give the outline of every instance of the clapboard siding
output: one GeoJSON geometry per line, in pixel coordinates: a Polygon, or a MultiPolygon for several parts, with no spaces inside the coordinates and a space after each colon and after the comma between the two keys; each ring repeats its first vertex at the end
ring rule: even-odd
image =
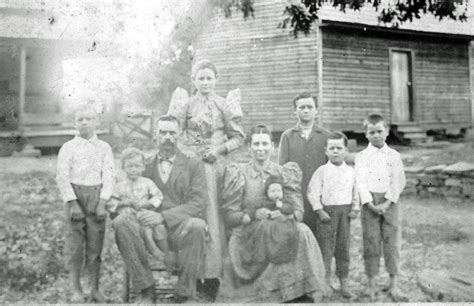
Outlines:
{"type": "Polygon", "coordinates": [[[315,94],[317,89],[316,44],[316,33],[306,36],[302,35],[296,39],[290,35],[288,29],[278,29],[278,24],[284,8],[287,3],[285,0],[272,1],[268,0],[255,1],[256,19],[251,18],[245,21],[240,12],[235,12],[231,18],[226,19],[220,13],[216,13],[206,25],[194,44],[196,51],[196,60],[203,59],[211,59],[218,67],[220,75],[216,90],[220,94],[224,96],[229,90],[239,87],[242,92],[242,107],[244,114],[243,123],[246,130],[255,123],[264,123],[270,125],[275,131],[281,131],[293,125],[295,121],[291,99],[297,94],[305,90],[309,90],[315,94]]]}
{"type": "Polygon", "coordinates": [[[471,109],[470,107],[471,115],[471,128],[473,127],[474,123],[474,40],[470,42],[470,47],[469,51],[470,57],[470,81],[471,99],[471,109]]]}
{"type": "MultiPolygon", "coordinates": [[[[389,48],[409,49],[414,52],[413,75],[414,97],[414,119],[425,129],[461,127],[470,126],[471,117],[468,52],[468,43],[460,38],[445,36],[441,38],[419,32],[408,32],[390,33],[378,31],[348,29],[341,25],[325,22],[353,16],[356,12],[341,16],[331,10],[322,10],[323,79],[322,92],[324,105],[323,114],[323,126],[333,129],[361,131],[361,123],[370,112],[377,112],[389,118],[391,113],[389,48]]],[[[245,129],[256,123],[266,123],[279,132],[295,124],[295,120],[291,100],[297,94],[306,90],[318,95],[317,62],[317,31],[308,36],[302,35],[296,39],[290,35],[288,29],[278,29],[277,25],[281,20],[287,0],[257,0],[254,5],[256,17],[245,21],[240,12],[235,12],[231,18],[226,18],[218,10],[206,24],[194,42],[196,53],[195,60],[210,59],[216,63],[220,75],[216,90],[221,95],[225,96],[228,91],[238,87],[242,92],[243,121],[245,129]]],[[[470,35],[469,29],[438,27],[440,33],[470,35]]],[[[423,27],[406,26],[408,30],[423,31],[423,27]]],[[[431,18],[427,24],[431,25],[431,18]]]]}
{"type": "Polygon", "coordinates": [[[413,75],[414,95],[414,120],[426,129],[457,126],[467,128],[470,124],[470,108],[468,46],[465,41],[442,41],[425,38],[397,35],[390,36],[381,34],[325,27],[323,33],[323,86],[324,122],[329,128],[347,130],[360,130],[362,121],[370,112],[378,112],[390,119],[390,71],[389,52],[390,48],[414,51],[413,75]]]}

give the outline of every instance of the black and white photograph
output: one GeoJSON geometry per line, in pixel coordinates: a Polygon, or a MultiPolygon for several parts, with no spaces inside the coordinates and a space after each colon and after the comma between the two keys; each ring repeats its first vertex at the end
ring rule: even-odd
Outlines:
{"type": "Polygon", "coordinates": [[[0,304],[319,304],[366,304],[473,303],[474,291],[474,0],[0,0],[0,304]]]}

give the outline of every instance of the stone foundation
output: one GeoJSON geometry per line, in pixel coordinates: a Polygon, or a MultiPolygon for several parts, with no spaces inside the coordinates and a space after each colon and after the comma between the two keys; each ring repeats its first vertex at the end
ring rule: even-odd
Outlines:
{"type": "Polygon", "coordinates": [[[405,171],[407,179],[407,184],[403,194],[406,195],[416,195],[420,197],[439,196],[443,196],[447,198],[466,199],[474,199],[474,163],[459,162],[452,165],[439,165],[427,167],[418,166],[406,167],[405,171]]]}

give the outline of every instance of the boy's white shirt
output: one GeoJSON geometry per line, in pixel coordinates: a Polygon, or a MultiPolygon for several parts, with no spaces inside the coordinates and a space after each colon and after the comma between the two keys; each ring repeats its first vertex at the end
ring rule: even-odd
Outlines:
{"type": "Polygon", "coordinates": [[[397,204],[401,193],[406,185],[406,178],[400,154],[386,144],[380,149],[369,143],[367,148],[358,153],[355,158],[355,169],[357,185],[361,203],[365,204],[374,200],[370,192],[385,193],[385,199],[389,200],[397,204]]]}
{"type": "Polygon", "coordinates": [[[355,172],[353,168],[349,166],[344,162],[340,166],[334,165],[329,161],[317,169],[313,175],[308,186],[307,197],[314,211],[321,209],[325,206],[331,205],[332,206],[353,204],[352,210],[360,210],[358,193],[357,192],[355,178],[355,172]]]}
{"type": "Polygon", "coordinates": [[[77,135],[71,140],[63,144],[58,154],[57,171],[56,181],[64,202],[66,202],[77,199],[71,184],[89,186],[102,185],[100,196],[101,199],[108,200],[112,194],[115,181],[115,165],[112,150],[109,144],[101,140],[94,134],[90,139],[83,138],[77,135]]]}

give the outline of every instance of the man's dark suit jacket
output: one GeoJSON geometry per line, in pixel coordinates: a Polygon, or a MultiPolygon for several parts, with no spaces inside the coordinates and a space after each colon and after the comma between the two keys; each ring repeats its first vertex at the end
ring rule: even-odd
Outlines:
{"type": "Polygon", "coordinates": [[[158,170],[159,159],[157,154],[151,159],[147,161],[144,176],[150,178],[157,186],[163,194],[163,201],[160,210],[165,220],[166,225],[170,230],[176,227],[183,221],[191,217],[204,219],[204,214],[205,206],[208,201],[208,194],[203,164],[198,158],[189,158],[179,151],[178,151],[168,180],[165,184],[161,179],[158,170]]]}

